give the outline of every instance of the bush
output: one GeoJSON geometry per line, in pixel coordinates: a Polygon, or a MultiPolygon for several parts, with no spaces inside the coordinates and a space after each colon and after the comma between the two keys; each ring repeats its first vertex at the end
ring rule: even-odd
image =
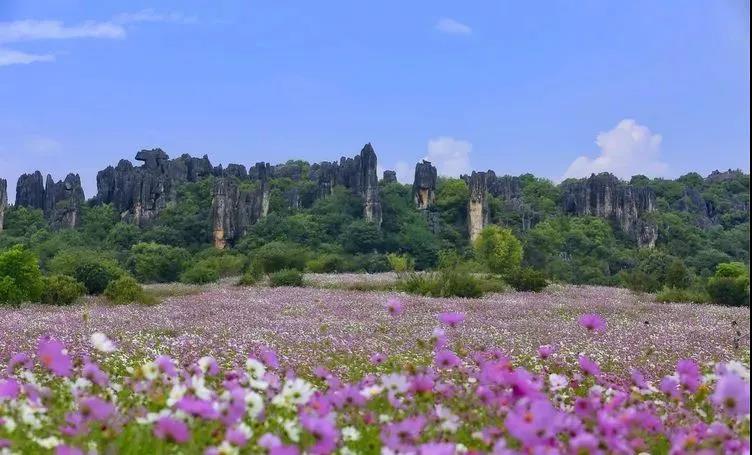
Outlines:
{"type": "Polygon", "coordinates": [[[38,301],[43,291],[44,285],[37,257],[20,244],[0,253],[0,304],[19,304],[25,301],[38,301]]]}
{"type": "Polygon", "coordinates": [[[316,257],[308,261],[306,265],[306,269],[314,273],[326,273],[341,272],[347,269],[346,260],[340,255],[331,253],[327,253],[316,257]]]}
{"type": "Polygon", "coordinates": [[[355,220],[343,230],[340,240],[345,251],[351,253],[368,253],[378,249],[382,241],[382,235],[377,225],[374,223],[363,220],[355,220]]]}
{"type": "Polygon", "coordinates": [[[305,250],[296,244],[284,242],[269,242],[257,250],[254,255],[253,260],[264,273],[271,273],[286,269],[295,269],[301,271],[305,268],[307,255],[305,250]]]}
{"type": "Polygon", "coordinates": [[[281,286],[290,286],[299,287],[303,286],[303,274],[299,270],[293,269],[283,269],[269,275],[269,284],[274,287],[281,286]]]}
{"type": "Polygon", "coordinates": [[[85,262],[76,266],[73,273],[73,277],[85,287],[87,293],[94,295],[102,294],[111,281],[121,276],[105,265],[97,262],[85,262]]]}
{"type": "Polygon", "coordinates": [[[627,270],[620,272],[619,277],[623,285],[634,292],[654,292],[660,289],[660,284],[656,278],[640,270],[632,269],[634,270],[627,270]]]}
{"type": "Polygon", "coordinates": [[[507,279],[508,283],[517,291],[522,291],[541,292],[548,284],[544,274],[529,267],[521,268],[511,273],[507,279]]]}
{"type": "Polygon", "coordinates": [[[220,277],[215,261],[207,260],[196,262],[196,263],[180,275],[180,281],[184,283],[195,284],[204,284],[218,281],[220,277]]]}
{"type": "Polygon", "coordinates": [[[252,269],[250,269],[243,273],[243,274],[235,285],[240,286],[252,286],[258,283],[262,279],[263,274],[257,272],[252,269]]]}
{"type": "Polygon", "coordinates": [[[680,259],[675,259],[669,266],[666,275],[665,283],[670,288],[681,289],[685,289],[689,287],[691,283],[691,277],[689,272],[683,261],[680,259]]]}
{"type": "Polygon", "coordinates": [[[75,302],[81,296],[85,294],[86,290],[85,286],[72,277],[65,275],[55,275],[44,278],[44,289],[41,296],[41,303],[52,305],[69,305],[75,302]]]}
{"type": "Polygon", "coordinates": [[[409,293],[434,297],[461,297],[476,298],[482,296],[483,292],[480,280],[465,271],[456,270],[446,270],[436,273],[409,273],[397,281],[397,289],[401,291],[409,293]]]}
{"type": "Polygon", "coordinates": [[[141,285],[132,277],[125,275],[109,283],[103,294],[112,302],[118,304],[139,303],[148,304],[153,303],[153,299],[146,293],[141,285]]]}
{"type": "Polygon", "coordinates": [[[474,248],[477,256],[488,268],[493,273],[506,276],[519,267],[522,259],[522,246],[520,242],[514,235],[510,229],[505,229],[495,225],[491,225],[483,229],[474,243],[474,248]]]}
{"type": "Polygon", "coordinates": [[[708,294],[702,291],[695,290],[666,287],[656,295],[656,299],[658,302],[669,303],[674,303],[678,302],[685,303],[706,303],[710,301],[710,298],[708,294]]]}
{"type": "Polygon", "coordinates": [[[414,269],[414,264],[412,258],[408,255],[401,255],[394,253],[390,253],[386,255],[386,256],[392,271],[399,273],[410,271],[414,269]]]}
{"type": "Polygon", "coordinates": [[[749,306],[749,277],[748,272],[744,264],[736,262],[718,264],[716,268],[715,274],[708,279],[706,289],[713,303],[731,306],[749,306]]]}
{"type": "Polygon", "coordinates": [[[132,254],[133,268],[136,278],[143,282],[170,282],[177,281],[188,259],[188,254],[185,249],[155,243],[139,243],[133,246],[131,250],[132,254]]]}

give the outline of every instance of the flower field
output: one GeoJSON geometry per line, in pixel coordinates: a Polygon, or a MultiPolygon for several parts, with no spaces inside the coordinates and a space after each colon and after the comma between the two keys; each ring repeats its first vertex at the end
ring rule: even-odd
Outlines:
{"type": "Polygon", "coordinates": [[[107,306],[94,299],[74,307],[29,306],[0,312],[0,453],[235,453],[310,454],[611,453],[749,453],[749,309],[699,305],[658,304],[620,289],[591,287],[552,287],[544,293],[505,293],[472,300],[427,298],[387,293],[305,288],[238,288],[219,284],[196,294],[173,297],[156,306],[107,306]]]}

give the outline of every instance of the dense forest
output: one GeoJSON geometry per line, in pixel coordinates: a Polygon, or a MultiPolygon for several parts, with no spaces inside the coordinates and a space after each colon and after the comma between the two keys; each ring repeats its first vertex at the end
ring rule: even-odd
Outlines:
{"type": "Polygon", "coordinates": [[[318,272],[383,271],[394,269],[394,258],[400,258],[416,270],[438,269],[449,263],[461,263],[478,272],[484,268],[472,240],[487,226],[507,227],[522,246],[521,264],[544,274],[549,280],[579,284],[621,285],[652,292],[681,280],[683,288],[701,287],[721,263],[738,262],[749,266],[749,175],[739,171],[715,172],[705,177],[693,172],[672,180],[634,176],[627,183],[607,174],[556,183],[530,174],[498,177],[491,170],[457,178],[437,177],[435,168],[428,162],[417,163],[413,186],[399,183],[391,170],[376,178],[376,157],[369,143],[359,155],[336,162],[311,164],[301,160],[274,165],[212,167],[206,157],[169,159],[161,150],[143,151],[136,158],[145,163],[138,167],[125,160],[98,173],[98,195],[85,201],[77,174],[55,183],[49,176],[43,187],[41,172],[22,176],[17,185],[16,204],[6,204],[0,197],[0,252],[19,244],[37,257],[43,273],[73,275],[77,264],[91,260],[128,273],[142,282],[213,279],[242,272],[257,254],[279,255],[284,267],[318,272]]]}

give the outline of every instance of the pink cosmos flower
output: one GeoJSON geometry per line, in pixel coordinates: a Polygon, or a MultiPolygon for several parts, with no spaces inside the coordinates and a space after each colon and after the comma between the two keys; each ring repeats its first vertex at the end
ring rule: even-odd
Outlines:
{"type": "Polygon", "coordinates": [[[455,444],[450,443],[432,442],[422,444],[419,448],[419,455],[453,455],[456,453],[455,444]]]}
{"type": "Polygon", "coordinates": [[[278,369],[280,366],[279,362],[278,357],[275,351],[268,347],[263,347],[260,352],[259,356],[261,361],[269,368],[274,369],[278,369]]]}
{"type": "Polygon", "coordinates": [[[81,414],[88,420],[106,421],[114,412],[116,410],[112,404],[98,397],[87,397],[80,401],[79,406],[81,414]]]}
{"type": "Polygon", "coordinates": [[[33,368],[33,363],[31,359],[28,354],[22,352],[18,353],[14,353],[11,357],[6,370],[8,374],[13,374],[16,368],[20,367],[21,368],[29,370],[33,368]]]}
{"type": "Polygon", "coordinates": [[[592,332],[600,332],[606,329],[606,322],[604,318],[597,314],[585,314],[580,317],[578,321],[580,325],[584,327],[588,330],[592,332]]]}
{"type": "Polygon", "coordinates": [[[369,360],[372,364],[379,365],[383,364],[386,360],[386,355],[382,353],[373,353],[369,359],[369,360]]]}
{"type": "Polygon", "coordinates": [[[541,359],[546,359],[551,356],[554,352],[555,350],[553,346],[549,345],[543,345],[538,348],[538,354],[541,359]]]}
{"type": "Polygon", "coordinates": [[[160,371],[168,376],[173,377],[177,375],[177,371],[174,364],[173,360],[168,356],[164,355],[159,355],[155,360],[155,364],[160,371]]]}
{"type": "Polygon", "coordinates": [[[750,410],[750,385],[735,373],[729,371],[719,377],[718,381],[711,399],[714,404],[728,414],[735,417],[749,414],[750,410]]]}
{"type": "Polygon", "coordinates": [[[388,313],[393,316],[397,316],[403,313],[404,309],[404,305],[399,299],[393,298],[389,298],[386,305],[388,313]]]}
{"type": "Polygon", "coordinates": [[[505,424],[510,434],[525,446],[530,447],[541,443],[555,434],[558,413],[553,407],[548,400],[544,399],[529,401],[524,401],[517,405],[506,417],[505,424]]]}
{"type": "Polygon", "coordinates": [[[465,317],[463,313],[455,312],[443,312],[438,315],[438,320],[442,323],[454,328],[456,327],[464,321],[465,317]]]}
{"type": "Polygon", "coordinates": [[[85,453],[81,449],[71,446],[60,444],[55,448],[54,455],[82,455],[85,453]]]}
{"type": "Polygon", "coordinates": [[[190,432],[186,424],[179,420],[169,417],[162,417],[155,422],[153,433],[157,438],[178,443],[186,443],[190,438],[190,432]]]}
{"type": "Polygon", "coordinates": [[[381,429],[381,440],[384,445],[389,448],[396,451],[409,452],[413,451],[415,445],[419,440],[426,421],[425,417],[421,416],[407,418],[400,422],[386,424],[381,429]]]}
{"type": "Polygon", "coordinates": [[[597,363],[593,361],[584,355],[580,355],[578,358],[578,363],[582,371],[587,375],[597,377],[601,375],[601,371],[597,363]]]}
{"type": "Polygon", "coordinates": [[[208,400],[204,400],[190,396],[186,396],[177,401],[176,408],[181,410],[186,413],[194,416],[209,420],[213,420],[218,418],[218,413],[214,406],[212,401],[208,400]]]}
{"type": "Polygon", "coordinates": [[[68,356],[62,343],[53,339],[46,340],[40,338],[37,351],[37,355],[42,365],[51,371],[56,375],[66,377],[70,376],[72,367],[72,362],[69,356],[68,356]]]}
{"type": "Polygon", "coordinates": [[[683,359],[678,361],[677,368],[677,372],[679,375],[679,379],[682,386],[691,392],[696,392],[701,383],[701,378],[700,367],[694,360],[688,359],[683,359]]]}
{"type": "Polygon", "coordinates": [[[13,378],[7,378],[9,379],[0,380],[0,401],[7,399],[11,400],[15,400],[19,396],[20,390],[20,386],[17,380],[13,378]]]}
{"type": "Polygon", "coordinates": [[[280,445],[269,449],[269,455],[299,455],[300,451],[296,446],[286,445],[280,445]]]}
{"type": "Polygon", "coordinates": [[[311,453],[318,454],[328,454],[333,452],[336,447],[339,437],[339,433],[333,421],[334,415],[330,414],[329,416],[321,417],[314,416],[310,414],[305,414],[300,417],[301,426],[312,435],[315,441],[314,445],[308,448],[311,453]]]}
{"type": "Polygon", "coordinates": [[[435,361],[436,365],[440,368],[448,369],[456,367],[460,364],[460,358],[453,352],[449,350],[442,350],[437,352],[435,356],[435,361]]]}
{"type": "Polygon", "coordinates": [[[89,362],[84,364],[82,373],[85,378],[89,380],[93,383],[101,387],[103,387],[107,385],[109,381],[108,375],[101,370],[97,364],[89,362]]]}

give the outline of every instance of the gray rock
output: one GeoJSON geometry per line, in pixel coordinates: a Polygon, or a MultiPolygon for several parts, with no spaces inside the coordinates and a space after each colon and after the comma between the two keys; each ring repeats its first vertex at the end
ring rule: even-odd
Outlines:
{"type": "Polygon", "coordinates": [[[488,174],[485,172],[477,172],[473,171],[468,180],[470,195],[468,205],[468,229],[471,242],[475,240],[482,230],[489,222],[489,215],[487,195],[487,178],[488,174]]]}
{"type": "Polygon", "coordinates": [[[225,174],[239,179],[244,180],[248,179],[248,174],[244,165],[238,164],[230,163],[225,170],[225,174]]]}
{"type": "Polygon", "coordinates": [[[437,169],[428,161],[424,160],[416,164],[414,178],[413,188],[412,192],[414,201],[418,209],[425,210],[431,207],[435,204],[435,193],[437,181],[437,169]]]}
{"type": "Polygon", "coordinates": [[[85,196],[81,184],[80,178],[78,174],[69,173],[64,180],[55,182],[48,173],[46,180],[44,212],[46,218],[54,228],[73,228],[79,225],[80,219],[80,210],[85,202],[85,196]]]}
{"type": "Polygon", "coordinates": [[[237,179],[228,177],[221,177],[216,180],[213,188],[212,207],[213,241],[215,248],[222,249],[226,247],[228,243],[233,243],[247,232],[248,228],[266,215],[268,208],[268,200],[269,192],[266,178],[255,187],[250,187],[241,184],[237,179]]]}
{"type": "Polygon", "coordinates": [[[4,219],[5,211],[8,205],[7,196],[7,180],[0,178],[0,232],[2,232],[4,223],[4,219]]]}
{"type": "Polygon", "coordinates": [[[44,182],[41,172],[37,171],[31,174],[22,174],[17,181],[15,205],[19,207],[25,207],[35,209],[43,209],[45,200],[44,191],[44,182]]]}
{"type": "Polygon", "coordinates": [[[384,170],[382,180],[383,184],[388,184],[397,182],[396,172],[393,170],[384,170]]]}

